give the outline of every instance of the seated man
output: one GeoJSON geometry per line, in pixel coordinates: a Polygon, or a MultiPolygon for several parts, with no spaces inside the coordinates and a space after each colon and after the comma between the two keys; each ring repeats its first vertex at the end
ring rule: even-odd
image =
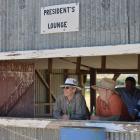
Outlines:
{"type": "Polygon", "coordinates": [[[87,119],[88,117],[87,108],[85,100],[81,93],[78,91],[82,89],[79,86],[78,88],[78,84],[76,80],[72,78],[67,78],[65,82],[65,83],[66,84],[59,86],[63,88],[63,94],[59,96],[55,103],[53,110],[53,117],[57,119],[62,119],[66,120],[73,119],[78,120],[87,119]]]}
{"type": "Polygon", "coordinates": [[[136,118],[136,113],[137,113],[136,111],[138,100],[140,100],[140,89],[136,88],[136,80],[132,77],[127,77],[125,80],[125,87],[120,88],[116,88],[117,93],[118,92],[126,106],[127,106],[128,111],[133,120],[137,119],[136,118]]]}
{"type": "Polygon", "coordinates": [[[130,116],[129,115],[126,107],[121,99],[119,95],[116,94],[115,89],[115,81],[112,80],[108,78],[103,78],[99,83],[98,85],[93,85],[92,88],[98,91],[99,95],[97,98],[96,105],[96,115],[91,115],[91,119],[94,120],[100,120],[115,121],[119,120],[128,121],[130,120],[130,116]]]}

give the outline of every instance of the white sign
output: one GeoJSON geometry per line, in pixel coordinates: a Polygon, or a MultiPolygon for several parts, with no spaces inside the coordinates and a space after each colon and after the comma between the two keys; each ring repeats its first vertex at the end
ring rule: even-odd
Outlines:
{"type": "Polygon", "coordinates": [[[56,5],[50,6],[41,8],[41,34],[55,33],[62,32],[66,32],[79,31],[79,3],[70,3],[72,4],[56,5]]]}

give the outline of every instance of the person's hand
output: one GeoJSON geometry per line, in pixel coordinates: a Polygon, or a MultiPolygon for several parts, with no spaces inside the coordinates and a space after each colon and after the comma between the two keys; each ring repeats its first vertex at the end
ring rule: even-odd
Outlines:
{"type": "Polygon", "coordinates": [[[131,116],[131,121],[136,121],[136,115],[133,114],[133,116],[131,113],[130,118],[131,116]]]}
{"type": "Polygon", "coordinates": [[[65,114],[65,115],[62,116],[62,119],[65,120],[69,120],[69,116],[65,114]]]}
{"type": "Polygon", "coordinates": [[[95,115],[91,115],[90,118],[90,120],[99,120],[100,118],[100,117],[95,115]]]}

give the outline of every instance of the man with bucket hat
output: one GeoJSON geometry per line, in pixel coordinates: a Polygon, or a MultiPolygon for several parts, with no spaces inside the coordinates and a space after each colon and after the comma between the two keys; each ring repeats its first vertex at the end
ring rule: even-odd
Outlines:
{"type": "Polygon", "coordinates": [[[84,98],[80,92],[81,89],[78,85],[77,80],[73,78],[67,78],[63,86],[62,84],[60,87],[63,88],[63,94],[58,97],[54,105],[53,112],[53,117],[57,119],[70,120],[68,119],[79,120],[87,119],[88,115],[87,112],[87,108],[86,103],[84,98]]]}
{"type": "Polygon", "coordinates": [[[124,121],[128,121],[130,120],[130,116],[129,115],[126,107],[118,94],[116,93],[115,88],[115,81],[111,80],[113,79],[105,78],[104,78],[100,80],[100,81],[97,85],[93,85],[92,88],[96,90],[99,94],[96,101],[96,115],[91,115],[91,120],[102,120],[115,121],[120,120],[124,121]]]}

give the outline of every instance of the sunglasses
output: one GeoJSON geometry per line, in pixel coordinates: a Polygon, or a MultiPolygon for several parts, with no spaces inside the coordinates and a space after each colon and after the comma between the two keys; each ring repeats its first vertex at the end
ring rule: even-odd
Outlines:
{"type": "Polygon", "coordinates": [[[69,86],[65,86],[65,87],[62,88],[64,89],[70,89],[70,87],[69,86]]]}

